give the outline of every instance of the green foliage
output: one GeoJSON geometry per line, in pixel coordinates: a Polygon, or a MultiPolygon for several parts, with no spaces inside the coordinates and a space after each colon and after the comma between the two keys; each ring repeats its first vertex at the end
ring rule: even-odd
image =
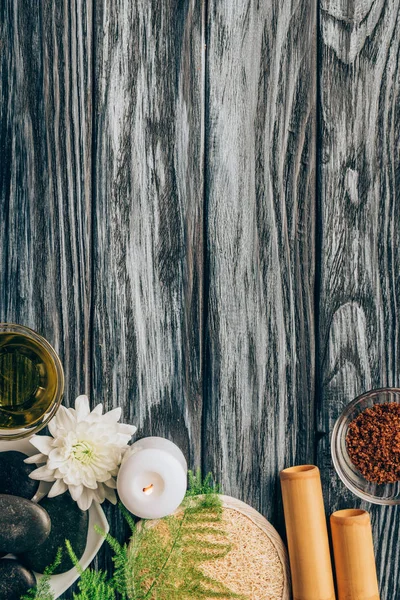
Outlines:
{"type": "Polygon", "coordinates": [[[188,472],[189,482],[188,490],[185,497],[204,495],[214,494],[218,494],[221,492],[219,486],[215,484],[211,473],[208,473],[204,479],[202,478],[200,469],[198,469],[195,474],[191,471],[188,472]]]}
{"type": "Polygon", "coordinates": [[[61,562],[63,552],[62,548],[59,548],[54,562],[51,566],[47,567],[42,577],[39,581],[34,589],[30,590],[27,594],[23,596],[21,600],[55,600],[49,583],[50,578],[54,572],[61,562]]]}
{"type": "Polygon", "coordinates": [[[67,539],[66,544],[68,553],[75,567],[78,571],[80,575],[78,586],[79,593],[73,595],[74,600],[115,600],[116,596],[114,588],[111,581],[108,580],[107,572],[101,571],[97,571],[90,569],[83,571],[69,541],[67,539]]]}
{"type": "Polygon", "coordinates": [[[127,571],[131,579],[131,600],[189,600],[209,598],[239,598],[224,585],[205,576],[200,567],[202,563],[226,556],[231,549],[221,525],[222,509],[221,503],[216,493],[195,497],[189,494],[184,503],[180,515],[164,518],[162,526],[155,527],[146,523],[133,534],[133,548],[128,554],[127,571]]]}
{"type": "MultiPolygon", "coordinates": [[[[124,507],[120,507],[131,530],[131,538],[129,544],[120,544],[115,538],[97,529],[112,548],[114,567],[112,575],[90,569],[83,571],[68,541],[66,543],[68,553],[80,574],[78,593],[74,593],[74,600],[157,600],[192,600],[209,598],[230,599],[244,599],[233,593],[223,584],[204,575],[200,567],[205,562],[226,556],[231,551],[222,523],[222,506],[218,494],[219,490],[214,484],[210,474],[203,481],[199,471],[195,474],[189,471],[189,489],[178,515],[167,517],[156,524],[144,521],[138,526],[124,507]]],[[[35,593],[22,600],[53,600],[48,583],[51,573],[47,577],[47,588],[39,589],[44,578],[39,583],[35,593]]]]}

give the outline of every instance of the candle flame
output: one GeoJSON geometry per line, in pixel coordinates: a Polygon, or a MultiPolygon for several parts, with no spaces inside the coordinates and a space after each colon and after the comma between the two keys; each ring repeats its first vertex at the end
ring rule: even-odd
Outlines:
{"type": "Polygon", "coordinates": [[[155,485],[151,484],[146,487],[143,488],[143,491],[146,495],[150,495],[153,491],[154,486],[155,485]]]}

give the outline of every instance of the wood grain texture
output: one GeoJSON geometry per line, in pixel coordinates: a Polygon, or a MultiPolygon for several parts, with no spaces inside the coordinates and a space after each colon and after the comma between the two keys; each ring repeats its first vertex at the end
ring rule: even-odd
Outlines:
{"type": "MultiPolygon", "coordinates": [[[[106,0],[96,4],[95,160],[93,387],[95,397],[110,406],[124,406],[124,419],[139,426],[137,437],[160,434],[181,446],[190,466],[200,465],[202,397],[202,293],[203,267],[203,154],[202,3],[195,0],[157,2],[121,0],[111,3],[106,0]]],[[[109,513],[112,530],[118,533],[122,524],[115,511],[109,513]]]]}
{"type": "Polygon", "coordinates": [[[45,336],[57,349],[63,362],[66,378],[65,400],[67,404],[88,388],[90,365],[89,337],[91,272],[90,268],[91,222],[91,122],[92,26],[91,3],[85,0],[45,1],[34,5],[18,0],[3,0],[0,4],[1,83],[0,96],[0,320],[28,325],[45,336]]]}
{"type": "MultiPolygon", "coordinates": [[[[321,101],[321,149],[319,173],[321,236],[319,243],[321,253],[320,272],[318,372],[318,428],[322,435],[318,454],[327,493],[327,504],[330,511],[341,507],[362,505],[343,486],[334,473],[330,459],[328,434],[344,406],[360,393],[372,388],[400,385],[399,359],[399,295],[400,237],[397,225],[400,197],[399,143],[400,139],[400,73],[399,69],[400,17],[398,0],[342,2],[334,0],[321,1],[321,44],[320,79],[321,101]]],[[[376,545],[382,600],[397,598],[400,593],[400,568],[396,549],[400,522],[398,512],[390,508],[375,507],[372,511],[374,539],[376,545]]]]}
{"type": "Polygon", "coordinates": [[[206,336],[204,419],[204,467],[213,471],[227,493],[246,501],[282,529],[278,473],[284,466],[313,460],[314,329],[313,321],[315,182],[315,129],[316,68],[315,57],[316,14],[312,5],[304,1],[251,3],[241,0],[231,3],[213,0],[209,3],[208,22],[206,165],[206,221],[208,314],[206,336]]]}
{"type": "MultiPolygon", "coordinates": [[[[343,406],[362,391],[384,385],[400,385],[399,276],[400,94],[400,0],[319,0],[319,32],[315,5],[305,0],[250,2],[246,0],[98,0],[44,0],[34,5],[20,0],[0,0],[0,320],[24,323],[46,336],[59,352],[66,372],[66,404],[83,391],[108,408],[122,404],[125,420],[139,425],[138,435],[163,435],[180,444],[192,467],[202,464],[204,471],[212,470],[225,491],[255,506],[283,532],[278,471],[289,464],[313,461],[315,447],[322,473],[328,511],[358,504],[333,473],[329,450],[329,433],[343,406]],[[320,128],[315,130],[316,103],[320,106],[320,128]],[[314,198],[316,165],[318,202],[314,198]],[[317,35],[319,51],[318,65],[315,50],[317,35]]],[[[400,524],[396,508],[378,508],[371,511],[383,600],[390,600],[400,594],[400,566],[396,553],[400,524]]],[[[122,538],[126,532],[115,509],[107,509],[113,533],[122,538]]],[[[110,554],[104,547],[95,564],[110,567],[110,554]]]]}
{"type": "MultiPolygon", "coordinates": [[[[64,402],[71,405],[78,394],[90,391],[91,222],[92,114],[92,22],[91,3],[85,0],[45,1],[33,4],[18,0],[3,0],[0,4],[1,81],[0,100],[0,321],[19,323],[31,327],[46,337],[56,347],[64,367],[66,384],[64,402]]],[[[72,589],[66,597],[72,598],[72,589]]]]}

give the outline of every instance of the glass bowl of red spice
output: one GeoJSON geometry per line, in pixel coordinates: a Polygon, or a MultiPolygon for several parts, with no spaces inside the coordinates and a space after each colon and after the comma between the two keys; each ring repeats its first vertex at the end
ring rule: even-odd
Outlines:
{"type": "Polygon", "coordinates": [[[332,459],[336,470],[343,483],[357,496],[371,503],[385,505],[400,504],[400,388],[384,388],[367,392],[353,400],[344,410],[336,422],[331,439],[331,447],[332,459]]]}

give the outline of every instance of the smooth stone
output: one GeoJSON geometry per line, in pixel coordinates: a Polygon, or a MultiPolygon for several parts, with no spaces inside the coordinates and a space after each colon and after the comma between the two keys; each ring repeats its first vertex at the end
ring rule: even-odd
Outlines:
{"type": "Polygon", "coordinates": [[[16,554],[30,551],[38,545],[43,543],[49,536],[51,528],[51,524],[49,516],[44,508],[24,498],[4,494],[0,494],[0,552],[16,554]]]}
{"type": "Polygon", "coordinates": [[[28,499],[32,499],[35,495],[39,486],[39,481],[34,480],[29,477],[30,473],[38,467],[33,464],[25,464],[23,461],[28,457],[25,454],[15,451],[0,452],[0,494],[7,494],[22,497],[28,499]]]}
{"type": "Polygon", "coordinates": [[[0,562],[0,600],[18,600],[30,590],[36,586],[36,580],[34,574],[17,561],[12,559],[2,559],[0,562]]]}
{"type": "Polygon", "coordinates": [[[63,549],[62,562],[53,573],[55,574],[63,573],[69,570],[74,566],[67,552],[65,544],[67,538],[70,542],[73,550],[79,561],[84,553],[87,541],[88,525],[89,518],[88,511],[82,511],[71,497],[68,491],[63,494],[54,498],[44,498],[40,503],[50,516],[52,528],[51,534],[43,544],[36,546],[34,550],[21,556],[21,561],[29,568],[38,573],[43,573],[45,568],[53,564],[59,547],[63,549]]]}

